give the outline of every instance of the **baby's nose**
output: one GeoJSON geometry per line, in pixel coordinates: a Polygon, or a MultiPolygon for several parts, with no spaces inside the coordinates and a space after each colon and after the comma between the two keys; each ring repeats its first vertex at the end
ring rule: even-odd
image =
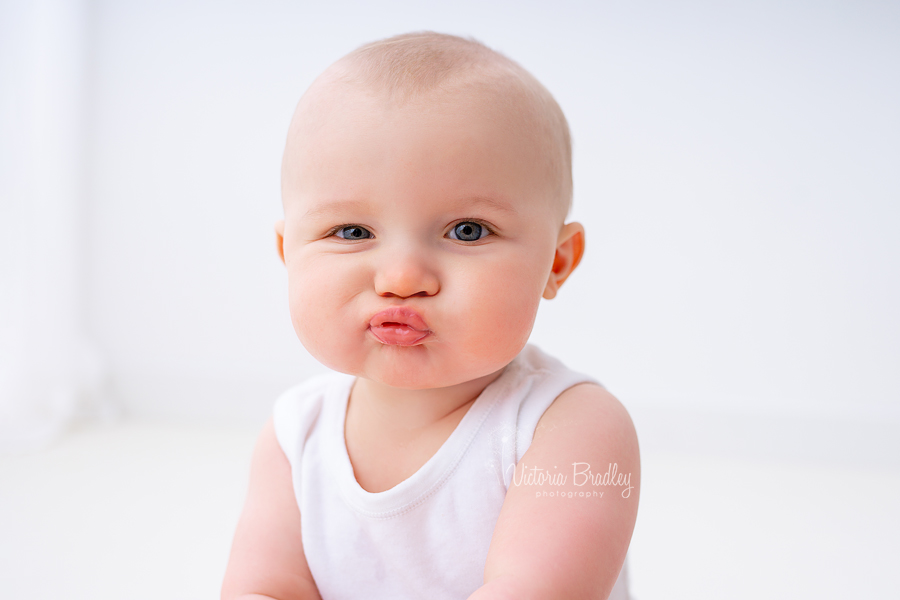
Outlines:
{"type": "Polygon", "coordinates": [[[422,254],[413,251],[389,252],[383,257],[375,276],[375,291],[381,296],[406,298],[416,296],[432,296],[438,293],[440,289],[440,281],[435,271],[422,254]]]}

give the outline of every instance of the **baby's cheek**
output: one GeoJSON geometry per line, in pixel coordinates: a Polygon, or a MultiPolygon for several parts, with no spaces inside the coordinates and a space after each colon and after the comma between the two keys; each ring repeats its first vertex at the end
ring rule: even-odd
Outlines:
{"type": "Polygon", "coordinates": [[[298,284],[293,284],[290,293],[290,311],[292,323],[296,334],[305,347],[307,345],[307,341],[310,337],[309,327],[308,326],[314,322],[310,316],[314,311],[314,307],[310,303],[311,299],[306,296],[302,287],[298,284]]]}
{"type": "Polygon", "coordinates": [[[364,331],[360,325],[360,316],[352,299],[358,295],[358,281],[354,281],[355,272],[341,269],[325,261],[314,261],[297,272],[290,285],[292,323],[299,340],[309,353],[323,364],[338,371],[349,372],[357,359],[356,353],[364,331]]]}
{"type": "Polygon", "coordinates": [[[314,277],[296,277],[290,283],[290,312],[295,331],[299,339],[309,351],[314,352],[310,345],[324,338],[323,334],[327,324],[331,319],[328,313],[329,307],[327,300],[332,292],[328,280],[320,280],[314,277]]]}
{"type": "Polygon", "coordinates": [[[494,278],[490,285],[485,287],[487,293],[482,294],[477,303],[480,323],[480,335],[489,334],[491,342],[501,352],[513,351],[516,355],[528,338],[535,319],[540,297],[539,292],[535,292],[535,283],[518,275],[523,271],[510,269],[509,274],[494,278]]]}

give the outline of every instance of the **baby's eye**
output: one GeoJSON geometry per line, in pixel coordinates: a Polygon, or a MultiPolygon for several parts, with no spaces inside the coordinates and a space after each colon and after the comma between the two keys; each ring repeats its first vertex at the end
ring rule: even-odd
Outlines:
{"type": "Polygon", "coordinates": [[[452,228],[448,235],[452,239],[463,241],[476,241],[486,236],[491,232],[484,226],[475,222],[461,222],[452,228]]]}
{"type": "Polygon", "coordinates": [[[355,225],[347,225],[349,226],[344,226],[336,230],[334,234],[339,238],[351,240],[358,240],[367,239],[373,237],[370,231],[363,227],[355,225]]]}

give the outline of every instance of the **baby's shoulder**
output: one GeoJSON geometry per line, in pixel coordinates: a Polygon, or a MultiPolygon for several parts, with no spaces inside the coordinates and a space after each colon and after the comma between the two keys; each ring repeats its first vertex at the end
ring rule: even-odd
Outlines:
{"type": "Polygon", "coordinates": [[[595,382],[585,382],[573,386],[562,392],[547,409],[540,420],[538,426],[538,431],[554,425],[571,424],[581,421],[585,421],[587,427],[600,427],[605,430],[612,428],[627,427],[633,428],[633,424],[627,410],[621,402],[603,386],[595,382]]]}
{"type": "Polygon", "coordinates": [[[621,402],[602,386],[591,382],[586,382],[568,388],[559,395],[541,416],[534,433],[533,444],[538,447],[547,445],[564,446],[573,451],[582,451],[595,457],[598,452],[615,454],[626,460],[637,459],[638,451],[636,432],[631,417],[621,402]]]}
{"type": "Polygon", "coordinates": [[[274,403],[272,417],[275,435],[280,445],[292,463],[299,457],[305,444],[313,430],[320,421],[327,399],[348,393],[353,379],[341,373],[327,372],[311,378],[283,392],[274,403]]]}

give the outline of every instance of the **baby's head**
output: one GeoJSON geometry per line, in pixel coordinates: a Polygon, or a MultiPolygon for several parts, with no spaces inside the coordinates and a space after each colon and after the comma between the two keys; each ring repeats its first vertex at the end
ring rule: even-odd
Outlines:
{"type": "Polygon", "coordinates": [[[434,33],[417,33],[368,44],[338,61],[317,79],[298,104],[289,132],[281,176],[285,221],[278,224],[279,247],[288,269],[292,320],[301,342],[314,356],[329,367],[396,387],[413,388],[444,387],[491,376],[511,361],[527,342],[541,297],[551,298],[579,261],[583,250],[583,230],[578,223],[564,224],[572,193],[569,131],[562,112],[547,90],[516,63],[476,42],[434,33]]]}
{"type": "Polygon", "coordinates": [[[430,108],[443,108],[465,119],[464,111],[487,109],[508,134],[517,136],[530,156],[535,181],[546,187],[545,198],[556,205],[560,224],[568,212],[572,197],[571,144],[568,126],[561,109],[546,88],[517,63],[477,42],[443,34],[424,32],[403,35],[365,45],[336,62],[317,79],[299,103],[290,128],[283,166],[283,192],[285,204],[292,199],[290,186],[300,175],[296,158],[314,131],[329,125],[328,116],[341,120],[350,112],[363,108],[426,110],[430,108]]]}

